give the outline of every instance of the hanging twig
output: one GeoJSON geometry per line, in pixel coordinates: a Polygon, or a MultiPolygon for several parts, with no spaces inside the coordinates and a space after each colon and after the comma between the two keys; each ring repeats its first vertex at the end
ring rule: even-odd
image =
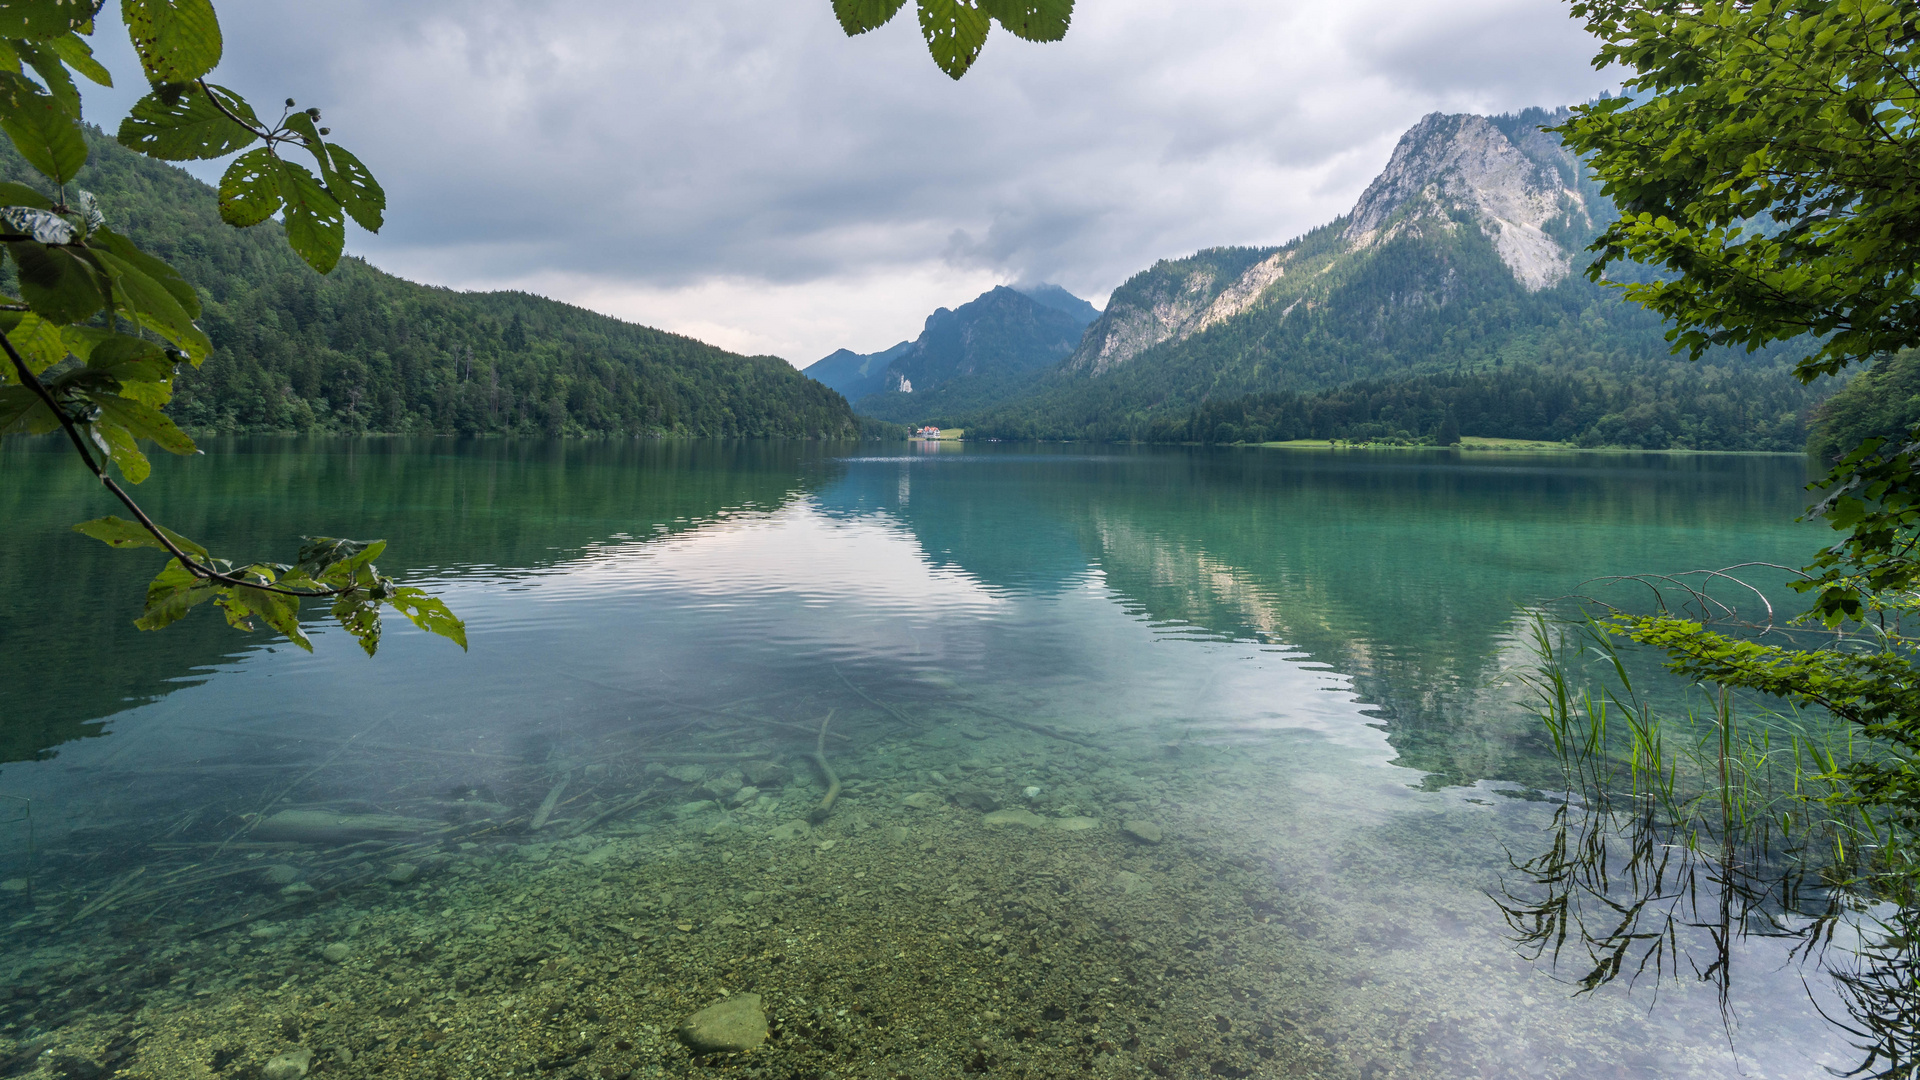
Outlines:
{"type": "Polygon", "coordinates": [[[224,585],[243,587],[298,598],[321,598],[341,595],[359,587],[353,585],[313,590],[294,590],[259,580],[222,572],[200,562],[179,547],[165,529],[157,525],[145,512],[107,473],[104,466],[94,457],[73,420],[28,365],[4,333],[0,333],[0,344],[10,359],[21,382],[36,394],[57,419],[84,463],[96,477],[135,517],[140,524],[194,577],[224,585]]]}

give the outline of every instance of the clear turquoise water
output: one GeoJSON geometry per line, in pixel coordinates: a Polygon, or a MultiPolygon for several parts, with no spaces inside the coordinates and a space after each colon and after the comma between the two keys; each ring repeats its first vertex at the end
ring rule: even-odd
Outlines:
{"type": "MultiPolygon", "coordinates": [[[[0,982],[0,1053],[106,1060],[139,1075],[210,1075],[303,1043],[343,1075],[847,1075],[1812,1076],[1856,1063],[1821,957],[1792,953],[1796,940],[1682,917],[1667,960],[1580,994],[1585,955],[1533,956],[1493,899],[1527,887],[1514,868],[1553,844],[1555,764],[1505,673],[1525,659],[1522,607],[1589,590],[1598,576],[1804,560],[1820,530],[1796,523],[1806,466],[1791,458],[945,446],[921,451],[769,444],[556,444],[248,440],[161,468],[149,497],[157,517],[222,551],[266,556],[308,530],[391,540],[386,569],[442,593],[469,624],[469,652],[394,625],[376,660],[322,627],[314,656],[227,629],[211,611],[158,635],[128,627],[151,559],[90,546],[64,525],[108,510],[53,446],[0,453],[1,791],[32,818],[0,829],[0,911],[11,925],[0,982]],[[703,1001],[750,986],[767,999],[775,1040],[740,1059],[694,1061],[662,1032],[703,1001]],[[288,810],[413,819],[441,832],[365,837],[286,838],[261,824],[288,810]],[[845,794],[817,830],[786,829],[822,797],[812,735],[828,713],[845,794]],[[532,951],[598,974],[520,985],[484,965],[532,951]],[[825,923],[778,899],[811,891],[841,898],[825,923]],[[785,767],[734,806],[748,764],[785,767]],[[566,1032],[514,1012],[542,993],[566,1032]],[[993,805],[1031,812],[1033,825],[989,823],[993,805]],[[1130,819],[1165,830],[1151,846],[1119,830],[1130,819]],[[329,943],[381,961],[318,958],[329,943]],[[809,933],[842,951],[812,957],[809,933]]],[[[1791,903],[1753,917],[1791,922],[1791,903]]]]}

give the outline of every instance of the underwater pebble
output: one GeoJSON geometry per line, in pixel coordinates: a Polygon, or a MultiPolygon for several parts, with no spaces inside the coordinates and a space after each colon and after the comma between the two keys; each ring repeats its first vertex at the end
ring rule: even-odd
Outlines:
{"type": "Polygon", "coordinates": [[[1162,828],[1156,823],[1141,819],[1129,819],[1122,824],[1123,831],[1140,842],[1151,844],[1157,844],[1163,841],[1164,835],[1162,828]]]}
{"type": "Polygon", "coordinates": [[[415,864],[403,862],[399,862],[392,865],[383,876],[386,881],[396,884],[404,884],[412,881],[419,874],[419,867],[415,864]]]}
{"type": "Polygon", "coordinates": [[[916,792],[904,796],[902,801],[906,805],[918,809],[931,809],[939,805],[942,801],[939,795],[926,792],[916,792]]]}
{"type": "Polygon", "coordinates": [[[326,945],[320,952],[321,956],[329,962],[337,963],[345,961],[351,954],[352,950],[347,944],[337,942],[326,945]]]}
{"type": "Polygon", "coordinates": [[[1097,819],[1091,817],[1077,815],[1054,820],[1052,824],[1054,828],[1064,831],[1086,831],[1097,827],[1098,823],[1097,819]]]}
{"type": "Polygon", "coordinates": [[[295,882],[300,876],[300,872],[294,867],[283,864],[276,864],[263,867],[261,873],[264,883],[274,886],[283,886],[295,882]]]}
{"type": "Polygon", "coordinates": [[[697,1051],[709,1053],[746,1051],[761,1045],[767,1039],[768,1027],[760,995],[749,993],[734,996],[694,1013],[680,1025],[678,1032],[682,1040],[697,1051]]]}
{"type": "Polygon", "coordinates": [[[807,837],[811,832],[811,827],[809,823],[803,820],[794,820],[776,827],[769,832],[769,838],[776,841],[797,839],[807,837]]]}
{"type": "Polygon", "coordinates": [[[982,819],[983,824],[990,826],[1018,825],[1030,828],[1041,828],[1047,824],[1046,820],[1033,812],[1020,808],[1009,808],[995,811],[985,814],[982,819]]]}
{"type": "Polygon", "coordinates": [[[308,1075],[314,1055],[312,1050],[305,1048],[297,1048],[280,1053],[267,1061],[260,1071],[261,1080],[298,1080],[308,1075]]]}

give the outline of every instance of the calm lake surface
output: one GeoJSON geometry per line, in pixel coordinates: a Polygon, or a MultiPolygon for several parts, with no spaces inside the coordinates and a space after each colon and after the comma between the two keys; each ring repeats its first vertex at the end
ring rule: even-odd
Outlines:
{"type": "Polygon", "coordinates": [[[0,451],[0,982],[0,1075],[276,1076],[288,1052],[324,1076],[1205,1077],[1818,1077],[1859,1063],[1829,954],[1794,936],[1796,898],[1717,922],[1713,877],[1662,879],[1650,894],[1667,915],[1612,979],[1581,982],[1603,961],[1577,933],[1557,944],[1512,910],[1555,903],[1522,866],[1570,842],[1558,763],[1508,673],[1528,661],[1526,606],[1589,590],[1597,576],[1806,560],[1825,530],[1797,523],[1807,468],[1798,458],[778,444],[552,444],[392,440],[214,440],[203,459],[157,462],[149,509],[221,554],[285,559],[304,530],[391,541],[382,569],[439,592],[468,623],[469,652],[392,620],[376,659],[314,617],[315,654],[229,629],[211,607],[158,635],[130,628],[158,553],[113,552],[66,529],[113,509],[54,443],[0,451]],[[675,1030],[693,1011],[753,994],[772,1036],[751,1053],[693,1055],[675,1030]]]}

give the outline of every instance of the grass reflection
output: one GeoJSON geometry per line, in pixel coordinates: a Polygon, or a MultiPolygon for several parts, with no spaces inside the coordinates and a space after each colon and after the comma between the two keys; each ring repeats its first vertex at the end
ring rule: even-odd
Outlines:
{"type": "Polygon", "coordinates": [[[1710,686],[1678,706],[1656,706],[1636,686],[1629,665],[1597,625],[1562,622],[1533,614],[1534,667],[1519,675],[1550,734],[1566,787],[1537,854],[1509,856],[1509,868],[1495,896],[1517,953],[1567,979],[1581,996],[1618,982],[1658,997],[1662,987],[1687,982],[1708,984],[1717,996],[1729,1044],[1737,1041],[1737,980],[1798,976],[1821,1014],[1848,1036],[1861,1058],[1844,1076],[1908,1079],[1920,1071],[1920,912],[1913,903],[1912,846],[1867,811],[1831,801],[1830,776],[1867,748],[1826,717],[1771,710],[1710,686]]]}

